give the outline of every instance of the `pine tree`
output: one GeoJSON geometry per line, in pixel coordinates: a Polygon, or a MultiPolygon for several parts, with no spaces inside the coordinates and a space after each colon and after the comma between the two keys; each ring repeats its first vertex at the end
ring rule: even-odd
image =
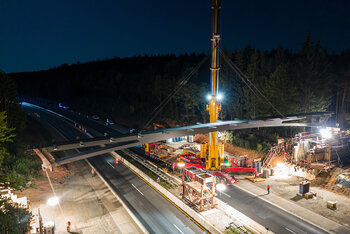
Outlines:
{"type": "Polygon", "coordinates": [[[312,44],[310,34],[308,34],[303,44],[300,54],[297,59],[296,67],[295,68],[299,94],[296,100],[299,104],[302,112],[316,112],[325,111],[329,107],[331,98],[330,91],[330,84],[331,80],[330,65],[326,54],[324,48],[321,47],[319,43],[315,45],[312,44]]]}
{"type": "Polygon", "coordinates": [[[0,174],[2,171],[1,166],[3,162],[4,158],[4,157],[8,155],[7,151],[5,147],[5,143],[9,142],[13,142],[13,138],[16,136],[13,133],[14,129],[13,128],[11,129],[7,127],[6,117],[5,112],[0,112],[0,174]]]}

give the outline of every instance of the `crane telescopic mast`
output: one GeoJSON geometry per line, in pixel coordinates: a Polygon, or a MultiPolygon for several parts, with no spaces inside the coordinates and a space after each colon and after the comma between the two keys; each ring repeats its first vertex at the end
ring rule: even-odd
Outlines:
{"type": "MultiPolygon", "coordinates": [[[[219,55],[218,57],[220,37],[219,30],[219,15],[221,6],[219,0],[213,0],[212,9],[212,39],[211,37],[212,45],[212,50],[210,80],[211,92],[209,105],[208,103],[207,108],[209,112],[210,118],[210,123],[215,123],[218,119],[219,112],[221,109],[221,105],[219,104],[220,94],[218,93],[219,85],[219,69],[220,71],[219,62],[219,55]]],[[[223,154],[224,150],[223,145],[218,143],[217,132],[211,132],[209,138],[209,153],[206,159],[206,169],[216,170],[221,168],[221,165],[224,161],[223,154]]]]}

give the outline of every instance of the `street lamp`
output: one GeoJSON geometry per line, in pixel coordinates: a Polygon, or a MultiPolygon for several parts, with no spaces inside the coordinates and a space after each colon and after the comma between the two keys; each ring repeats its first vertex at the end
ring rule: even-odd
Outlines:
{"type": "MultiPolygon", "coordinates": [[[[58,205],[59,203],[59,197],[55,196],[54,197],[50,197],[47,201],[47,204],[50,206],[54,207],[58,205]]],[[[54,219],[53,223],[52,221],[46,222],[47,226],[54,229],[55,228],[55,210],[53,214],[53,221],[54,219]]]]}
{"type": "Polygon", "coordinates": [[[52,197],[47,200],[47,204],[50,206],[54,206],[58,205],[59,201],[59,198],[57,196],[53,196],[55,197],[52,197]]]}

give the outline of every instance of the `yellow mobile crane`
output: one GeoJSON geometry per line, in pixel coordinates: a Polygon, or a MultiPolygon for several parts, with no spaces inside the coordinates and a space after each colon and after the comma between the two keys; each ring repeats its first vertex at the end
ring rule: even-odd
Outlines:
{"type": "MultiPolygon", "coordinates": [[[[221,111],[221,106],[219,102],[222,97],[220,93],[218,92],[219,88],[219,43],[220,39],[219,30],[219,14],[221,6],[219,0],[212,0],[212,39],[211,37],[212,44],[211,68],[210,77],[211,93],[209,96],[209,103],[206,107],[207,111],[209,111],[210,119],[210,123],[215,123],[218,119],[220,109],[221,111]]],[[[206,170],[220,170],[221,166],[224,162],[224,144],[219,144],[217,132],[210,132],[209,143],[201,144],[201,152],[200,154],[202,159],[205,159],[206,165],[206,170]]],[[[172,95],[178,91],[178,89],[169,95],[170,98],[165,99],[152,113],[154,113],[153,117],[145,124],[145,128],[151,122],[156,114],[158,114],[170,99],[172,95]]],[[[196,71],[199,67],[205,60],[202,60],[200,64],[195,68],[196,71]]],[[[181,86],[187,83],[185,82],[181,82],[181,86]]],[[[186,77],[188,81],[189,77],[186,77]]]]}
{"type": "MultiPolygon", "coordinates": [[[[220,93],[218,92],[219,88],[219,58],[218,54],[219,50],[219,43],[220,39],[219,30],[219,14],[221,6],[219,0],[213,0],[212,11],[212,39],[211,37],[212,45],[211,69],[210,77],[211,93],[209,97],[210,102],[206,107],[209,112],[210,118],[210,123],[215,123],[218,119],[219,112],[221,109],[221,105],[219,102],[222,97],[220,93]]],[[[211,170],[216,170],[221,169],[221,166],[224,162],[224,144],[219,144],[217,132],[211,132],[209,138],[209,143],[201,145],[201,157],[206,159],[206,169],[211,170]]]]}

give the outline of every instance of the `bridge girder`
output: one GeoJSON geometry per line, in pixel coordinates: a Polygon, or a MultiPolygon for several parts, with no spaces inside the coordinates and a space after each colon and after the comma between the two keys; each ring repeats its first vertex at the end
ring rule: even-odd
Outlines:
{"type": "Polygon", "coordinates": [[[67,156],[56,160],[57,165],[61,165],[75,161],[107,153],[114,151],[132,147],[138,145],[165,140],[172,138],[197,134],[204,134],[209,132],[245,129],[251,128],[274,127],[287,127],[291,126],[296,127],[319,127],[323,125],[321,124],[292,122],[293,121],[299,121],[308,118],[314,118],[325,117],[327,120],[333,113],[317,113],[315,114],[307,114],[290,116],[283,118],[269,118],[253,120],[243,120],[221,121],[220,122],[194,125],[184,127],[156,130],[147,132],[137,135],[131,134],[127,136],[117,137],[113,137],[102,139],[91,139],[74,143],[63,144],[54,146],[50,146],[45,148],[48,152],[63,150],[82,148],[97,146],[104,146],[67,156]]]}

